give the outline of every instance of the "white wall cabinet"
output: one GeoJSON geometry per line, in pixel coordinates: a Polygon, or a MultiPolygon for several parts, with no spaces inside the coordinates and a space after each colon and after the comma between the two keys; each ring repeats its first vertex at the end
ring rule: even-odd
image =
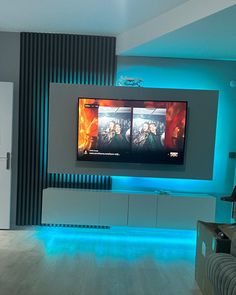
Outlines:
{"type": "Polygon", "coordinates": [[[123,194],[106,192],[100,192],[100,220],[99,224],[101,225],[118,226],[127,226],[128,202],[128,196],[127,194],[123,194]]]}
{"type": "Polygon", "coordinates": [[[189,196],[181,196],[160,195],[158,197],[157,220],[157,227],[162,228],[191,229],[195,229],[197,220],[201,220],[211,222],[215,222],[215,198],[211,196],[203,195],[195,196],[197,195],[189,196]]]}
{"type": "Polygon", "coordinates": [[[128,226],[141,227],[156,227],[157,202],[157,197],[154,195],[135,194],[131,194],[130,196],[129,194],[129,200],[128,221],[128,226]]]}
{"type": "Polygon", "coordinates": [[[127,192],[122,193],[118,192],[110,191],[82,190],[57,188],[48,188],[43,191],[42,224],[67,224],[90,225],[119,226],[148,227],[168,228],[179,229],[196,229],[197,220],[215,222],[215,197],[208,195],[164,195],[141,193],[140,194],[127,192]]]}
{"type": "Polygon", "coordinates": [[[42,218],[42,223],[53,224],[72,224],[95,225],[99,225],[99,211],[100,201],[98,196],[96,192],[90,191],[81,191],[70,189],[61,189],[49,188],[43,191],[42,218]]]}

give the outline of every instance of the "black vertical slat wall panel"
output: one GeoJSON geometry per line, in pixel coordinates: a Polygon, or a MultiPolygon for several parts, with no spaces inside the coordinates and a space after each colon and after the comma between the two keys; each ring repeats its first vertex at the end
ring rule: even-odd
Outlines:
{"type": "Polygon", "coordinates": [[[108,37],[77,35],[30,33],[21,33],[20,87],[19,126],[19,147],[18,170],[17,209],[17,225],[38,225],[41,221],[42,193],[43,188],[48,187],[57,187],[103,189],[111,189],[111,178],[106,176],[92,175],[47,174],[47,148],[48,126],[48,110],[49,82],[59,83],[82,84],[105,85],[114,85],[116,67],[115,44],[115,37],[108,37]]]}

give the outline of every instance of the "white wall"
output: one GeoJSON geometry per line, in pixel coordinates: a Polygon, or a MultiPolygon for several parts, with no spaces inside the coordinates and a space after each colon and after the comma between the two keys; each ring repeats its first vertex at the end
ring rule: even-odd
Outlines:
{"type": "MultiPolygon", "coordinates": [[[[235,130],[236,106],[236,88],[231,88],[229,84],[231,80],[235,80],[236,76],[236,62],[182,59],[155,58],[135,57],[118,57],[117,70],[117,80],[122,76],[143,78],[145,87],[193,89],[219,90],[219,99],[216,138],[214,168],[213,179],[208,181],[203,180],[164,179],[113,177],[113,188],[121,187],[125,189],[158,189],[197,192],[227,194],[231,192],[233,187],[236,159],[230,159],[228,155],[230,151],[236,151],[236,134],[235,130]]],[[[199,118],[201,118],[201,111],[199,111],[199,118]]],[[[205,142],[199,142],[200,146],[205,142]]]]}

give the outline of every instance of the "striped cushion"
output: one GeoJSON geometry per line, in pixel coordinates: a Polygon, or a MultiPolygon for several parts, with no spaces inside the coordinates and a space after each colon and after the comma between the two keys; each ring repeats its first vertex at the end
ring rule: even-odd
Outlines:
{"type": "Polygon", "coordinates": [[[215,291],[217,295],[236,295],[236,257],[233,256],[229,254],[221,253],[216,253],[209,255],[206,262],[206,266],[207,276],[210,281],[212,284],[215,291]]]}
{"type": "Polygon", "coordinates": [[[230,253],[235,256],[236,256],[236,233],[234,233],[231,241],[231,249],[230,253]]]}

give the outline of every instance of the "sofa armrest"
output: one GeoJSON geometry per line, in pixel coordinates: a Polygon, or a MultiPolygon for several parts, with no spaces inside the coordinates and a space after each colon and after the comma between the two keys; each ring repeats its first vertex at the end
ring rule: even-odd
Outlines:
{"type": "Polygon", "coordinates": [[[214,294],[221,295],[235,295],[236,293],[236,258],[231,255],[232,254],[218,253],[213,253],[207,257],[206,264],[206,271],[207,277],[212,284],[212,285],[214,289],[214,294]]]}

